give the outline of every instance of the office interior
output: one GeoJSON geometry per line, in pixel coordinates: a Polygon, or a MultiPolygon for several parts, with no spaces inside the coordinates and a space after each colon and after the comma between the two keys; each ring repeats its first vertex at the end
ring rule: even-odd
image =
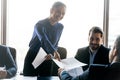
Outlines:
{"type": "MultiPolygon", "coordinates": [[[[120,10],[118,9],[120,1],[118,0],[58,0],[65,3],[67,7],[66,13],[64,19],[61,21],[60,22],[64,24],[64,29],[61,38],[59,42],[59,46],[64,47],[67,49],[67,58],[69,57],[73,57],[76,53],[77,49],[81,47],[89,45],[88,44],[88,35],[89,29],[93,26],[98,26],[102,28],[104,32],[104,45],[110,48],[112,48],[113,43],[118,34],[119,36],[120,25],[119,20],[120,22],[120,10]]],[[[32,36],[33,29],[35,24],[38,20],[46,18],[49,15],[50,11],[49,12],[50,7],[56,0],[49,0],[51,1],[45,0],[1,0],[0,3],[0,13],[1,17],[0,22],[0,44],[8,46],[13,47],[15,48],[17,52],[17,56],[18,72],[22,71],[23,68],[24,58],[26,54],[29,47],[29,42],[32,36]]]]}

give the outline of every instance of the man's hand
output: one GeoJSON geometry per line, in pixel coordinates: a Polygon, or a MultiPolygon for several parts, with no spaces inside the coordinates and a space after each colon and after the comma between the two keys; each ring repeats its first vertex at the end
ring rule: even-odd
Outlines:
{"type": "Polygon", "coordinates": [[[60,68],[58,70],[58,75],[60,75],[60,74],[63,70],[64,69],[60,68]]]}
{"type": "Polygon", "coordinates": [[[0,70],[0,79],[6,78],[7,74],[7,71],[5,70],[0,70]]]}
{"type": "Polygon", "coordinates": [[[58,71],[58,76],[60,76],[61,72],[65,69],[62,68],[59,68],[58,71]]]}

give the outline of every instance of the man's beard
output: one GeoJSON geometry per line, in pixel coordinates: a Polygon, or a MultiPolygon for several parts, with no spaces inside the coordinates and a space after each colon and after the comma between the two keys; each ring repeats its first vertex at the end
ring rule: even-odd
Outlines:
{"type": "Polygon", "coordinates": [[[97,50],[99,48],[99,44],[92,44],[91,42],[90,47],[92,50],[97,50]]]}

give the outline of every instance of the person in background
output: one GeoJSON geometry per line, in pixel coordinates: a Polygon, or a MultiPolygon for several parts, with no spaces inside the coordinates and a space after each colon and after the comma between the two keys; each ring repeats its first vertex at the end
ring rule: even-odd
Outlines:
{"type": "Polygon", "coordinates": [[[73,77],[67,73],[68,72],[61,68],[58,69],[58,74],[61,79],[62,80],[120,80],[120,34],[116,39],[114,43],[113,47],[109,53],[109,60],[110,64],[105,65],[101,64],[91,64],[89,68],[80,75],[76,77],[73,77]]]}
{"type": "Polygon", "coordinates": [[[66,10],[66,5],[63,3],[58,1],[54,3],[50,11],[50,16],[44,19],[37,22],[34,28],[34,30],[32,38],[29,44],[29,49],[25,58],[24,62],[23,75],[26,76],[49,76],[51,73],[52,62],[50,60],[53,56],[56,59],[60,60],[60,56],[58,52],[57,53],[58,43],[59,41],[64,27],[63,24],[59,23],[60,20],[62,20],[65,14],[66,10]],[[36,56],[40,48],[42,48],[46,51],[47,55],[45,58],[47,59],[39,66],[35,69],[34,68],[32,64],[32,63],[36,56]]]}
{"type": "Polygon", "coordinates": [[[81,62],[88,64],[87,66],[83,66],[83,67],[84,72],[87,68],[88,70],[89,65],[92,64],[109,64],[109,58],[108,57],[110,48],[109,50],[107,47],[103,46],[103,31],[99,28],[101,27],[94,26],[90,29],[88,38],[89,44],[90,45],[82,48],[79,48],[75,56],[75,58],[81,62]]]}
{"type": "Polygon", "coordinates": [[[15,76],[17,71],[17,67],[14,60],[8,47],[4,46],[5,45],[0,45],[0,79],[9,78],[10,78],[15,76]]]}

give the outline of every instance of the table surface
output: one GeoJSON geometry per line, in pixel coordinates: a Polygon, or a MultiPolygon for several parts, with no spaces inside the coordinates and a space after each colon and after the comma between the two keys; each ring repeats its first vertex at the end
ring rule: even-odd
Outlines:
{"type": "Polygon", "coordinates": [[[58,76],[52,76],[40,77],[34,76],[36,77],[28,76],[18,75],[10,79],[1,79],[4,80],[60,80],[58,76]]]}
{"type": "Polygon", "coordinates": [[[48,76],[46,77],[37,77],[37,80],[60,80],[58,76],[48,76]]]}

